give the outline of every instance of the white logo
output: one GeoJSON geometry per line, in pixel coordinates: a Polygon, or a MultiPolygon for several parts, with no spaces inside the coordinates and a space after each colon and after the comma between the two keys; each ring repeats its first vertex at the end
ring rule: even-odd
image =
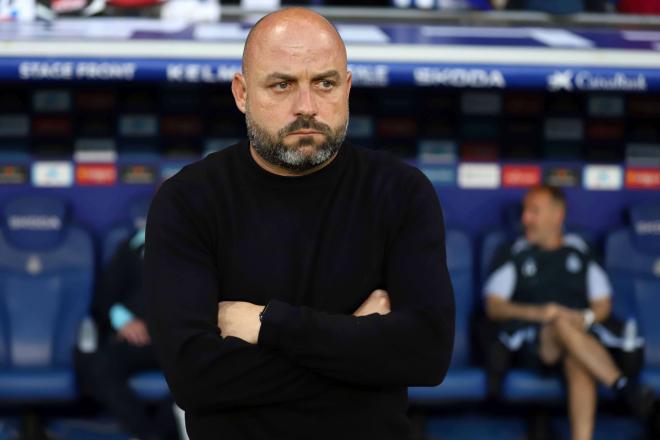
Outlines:
{"type": "Polygon", "coordinates": [[[573,85],[572,81],[573,77],[573,73],[570,69],[566,71],[557,71],[552,74],[548,77],[548,89],[551,91],[556,91],[560,90],[573,91],[573,85]]]}
{"type": "Polygon", "coordinates": [[[440,85],[450,87],[458,87],[462,88],[466,87],[479,88],[506,88],[506,82],[502,72],[495,70],[455,68],[444,68],[444,69],[425,67],[415,68],[413,73],[416,84],[425,86],[432,85],[440,85]]]}
{"type": "Polygon", "coordinates": [[[547,77],[548,90],[553,91],[565,90],[566,91],[573,91],[573,89],[593,91],[594,90],[621,91],[646,91],[648,88],[646,78],[643,74],[639,74],[632,76],[621,72],[605,75],[598,75],[588,71],[580,71],[576,73],[570,70],[564,71],[556,71],[547,77]]]}
{"type": "Polygon", "coordinates": [[[528,277],[532,277],[536,275],[537,271],[537,266],[535,261],[533,258],[530,258],[526,259],[522,266],[521,271],[524,276],[528,277]]]}
{"type": "Polygon", "coordinates": [[[572,253],[568,256],[568,257],[566,261],[566,270],[569,272],[574,273],[578,273],[582,268],[582,263],[580,259],[576,254],[572,253]]]}
{"type": "Polygon", "coordinates": [[[499,164],[488,164],[464,163],[459,165],[458,172],[458,185],[462,188],[477,188],[494,189],[500,187],[501,175],[501,169],[499,164]]]}
{"type": "Polygon", "coordinates": [[[653,268],[653,272],[656,277],[660,278],[660,259],[657,259],[655,263],[653,268]]]}
{"type": "Polygon", "coordinates": [[[167,81],[174,82],[209,83],[231,82],[235,73],[241,71],[241,64],[217,64],[219,65],[189,63],[167,64],[166,71],[167,81]]]}
{"type": "Polygon", "coordinates": [[[584,188],[592,190],[618,190],[622,188],[623,184],[623,171],[620,166],[612,165],[586,165],[583,170],[583,176],[584,188]]]}
{"type": "Polygon", "coordinates": [[[635,229],[638,235],[660,235],[660,221],[640,221],[635,224],[635,229]]]}
{"type": "Polygon", "coordinates": [[[62,229],[62,223],[60,218],[56,216],[35,215],[21,216],[14,215],[9,217],[8,222],[9,228],[13,230],[27,230],[50,231],[56,231],[62,229]]]}
{"type": "Polygon", "coordinates": [[[353,84],[364,86],[387,86],[389,83],[389,68],[387,65],[379,64],[375,65],[361,64],[350,64],[348,67],[352,74],[353,84]]]}
{"type": "Polygon", "coordinates": [[[26,266],[26,271],[31,275],[37,275],[43,271],[43,265],[40,259],[37,255],[32,255],[27,259],[26,266]]]}
{"type": "Polygon", "coordinates": [[[35,162],[32,167],[32,184],[37,187],[68,187],[73,185],[74,179],[73,165],[69,162],[35,162]]]}

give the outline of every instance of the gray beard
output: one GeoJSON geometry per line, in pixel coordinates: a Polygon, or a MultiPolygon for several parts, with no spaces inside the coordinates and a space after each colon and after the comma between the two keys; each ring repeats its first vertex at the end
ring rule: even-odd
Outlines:
{"type": "Polygon", "coordinates": [[[274,138],[267,131],[254,122],[246,111],[246,123],[248,135],[251,145],[260,157],[269,163],[291,171],[303,172],[322,164],[331,159],[340,149],[347,133],[348,120],[341,126],[333,130],[326,124],[321,123],[311,118],[301,116],[292,123],[280,130],[274,138]],[[325,141],[315,145],[313,136],[301,136],[293,146],[284,145],[284,139],[287,134],[301,129],[313,129],[325,134],[325,141]],[[310,154],[303,153],[302,149],[313,145],[316,149],[310,154]]]}

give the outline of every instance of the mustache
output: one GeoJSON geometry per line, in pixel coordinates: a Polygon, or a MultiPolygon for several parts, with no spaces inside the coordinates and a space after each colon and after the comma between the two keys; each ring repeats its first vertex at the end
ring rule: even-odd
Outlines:
{"type": "Polygon", "coordinates": [[[280,132],[281,136],[303,129],[312,129],[328,135],[332,135],[332,129],[328,125],[318,121],[314,119],[314,117],[303,116],[299,116],[295,121],[283,128],[280,132]]]}

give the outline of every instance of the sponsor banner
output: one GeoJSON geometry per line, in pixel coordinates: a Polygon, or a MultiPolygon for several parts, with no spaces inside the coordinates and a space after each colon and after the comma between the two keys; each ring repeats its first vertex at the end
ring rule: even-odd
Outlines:
{"type": "Polygon", "coordinates": [[[588,95],[587,110],[589,116],[600,117],[621,117],[624,113],[624,99],[623,95],[596,95],[588,95]]]}
{"type": "Polygon", "coordinates": [[[557,187],[578,187],[580,184],[580,172],[578,168],[568,167],[554,167],[545,170],[543,180],[545,184],[557,187]]]}
{"type": "Polygon", "coordinates": [[[495,69],[440,67],[417,67],[413,69],[414,83],[419,86],[439,86],[461,88],[495,88],[502,89],[506,87],[507,83],[503,74],[500,70],[495,69]]]}
{"type": "Polygon", "coordinates": [[[466,142],[460,145],[460,158],[467,161],[495,161],[499,159],[499,147],[497,143],[483,142],[466,142]]]}
{"type": "Polygon", "coordinates": [[[413,117],[382,117],[378,120],[377,127],[377,132],[379,137],[396,138],[411,138],[417,136],[417,120],[413,117]]]}
{"type": "Polygon", "coordinates": [[[75,100],[77,109],[83,111],[108,112],[114,111],[116,106],[116,94],[110,91],[98,90],[81,90],[76,93],[75,100]]]}
{"type": "Polygon", "coordinates": [[[418,161],[425,164],[440,163],[440,164],[455,163],[457,160],[457,147],[455,142],[447,140],[421,140],[418,145],[418,161]]]}
{"type": "Polygon", "coordinates": [[[351,115],[348,126],[347,137],[352,138],[368,138],[373,136],[374,130],[374,125],[372,116],[362,115],[357,115],[355,116],[351,115]]]}
{"type": "Polygon", "coordinates": [[[500,187],[501,171],[499,164],[489,163],[463,163],[458,166],[458,186],[467,189],[495,189],[500,187]]]}
{"type": "Polygon", "coordinates": [[[541,167],[533,165],[504,165],[502,168],[502,186],[505,187],[522,188],[536,186],[541,183],[541,167]]]}
{"type": "Polygon", "coordinates": [[[8,114],[4,115],[0,115],[0,136],[5,137],[25,137],[29,135],[30,129],[30,121],[28,116],[23,114],[8,114]]]}
{"type": "MultiPolygon", "coordinates": [[[[87,61],[64,61],[31,60],[27,61],[21,61],[18,65],[18,79],[23,80],[53,80],[57,81],[64,80],[68,81],[73,80],[81,80],[130,81],[136,79],[135,75],[137,68],[137,62],[87,61]]],[[[149,70],[147,66],[143,66],[145,70],[149,70]]],[[[42,111],[54,111],[52,110],[39,110],[42,111]]]]}
{"type": "Polygon", "coordinates": [[[368,64],[352,63],[348,65],[348,70],[351,71],[353,84],[357,86],[368,87],[387,87],[390,83],[390,66],[383,64],[368,64]]]}
{"type": "Polygon", "coordinates": [[[469,115],[499,115],[501,112],[502,103],[501,102],[501,95],[496,92],[468,92],[462,92],[460,101],[461,109],[461,113],[469,115]]]}
{"type": "Polygon", "coordinates": [[[161,120],[161,134],[168,136],[186,136],[195,137],[201,135],[202,129],[202,123],[199,117],[195,116],[182,116],[178,115],[176,116],[163,116],[161,120]]]}
{"type": "Polygon", "coordinates": [[[120,178],[122,183],[132,185],[139,185],[154,184],[156,181],[156,169],[154,166],[145,164],[128,164],[120,167],[120,178]]]}
{"type": "Polygon", "coordinates": [[[537,139],[540,133],[540,126],[537,120],[517,119],[513,119],[504,122],[504,136],[507,138],[522,139],[526,140],[537,139]]]}
{"type": "Polygon", "coordinates": [[[191,83],[224,83],[231,82],[235,74],[241,71],[241,63],[225,63],[217,64],[188,62],[190,63],[167,63],[165,67],[166,77],[166,81],[178,83],[180,82],[191,83]]]}
{"type": "Polygon", "coordinates": [[[536,94],[528,93],[530,94],[516,93],[507,93],[504,97],[503,108],[505,113],[510,115],[529,116],[537,115],[542,113],[544,109],[544,98],[542,94],[536,94]]]}
{"type": "Polygon", "coordinates": [[[74,174],[73,165],[71,162],[63,161],[37,161],[32,164],[31,178],[33,187],[69,187],[73,186],[74,180],[74,174]]]}
{"type": "Polygon", "coordinates": [[[623,186],[623,171],[622,167],[614,165],[586,165],[583,170],[583,184],[585,189],[592,190],[620,190],[623,186]]]}
{"type": "Polygon", "coordinates": [[[85,186],[107,186],[114,185],[117,180],[117,167],[113,164],[81,164],[76,166],[76,181],[78,185],[85,186]]]}
{"type": "Polygon", "coordinates": [[[660,190],[660,168],[654,167],[656,168],[627,168],[625,175],[625,186],[629,189],[637,189],[660,190]]]}
{"type": "Polygon", "coordinates": [[[158,129],[158,121],[156,115],[150,114],[132,114],[130,115],[121,115],[119,118],[119,135],[127,137],[143,137],[156,136],[158,129]]]}
{"type": "Polygon", "coordinates": [[[28,180],[28,171],[27,166],[18,164],[0,164],[0,185],[6,184],[7,185],[25,184],[28,180]]]}
{"type": "Polygon", "coordinates": [[[70,117],[66,116],[34,116],[32,123],[32,134],[36,136],[49,137],[70,136],[72,132],[72,123],[70,117]]]}
{"type": "Polygon", "coordinates": [[[117,153],[114,139],[108,138],[80,138],[75,141],[74,150],[74,161],[86,163],[96,163],[115,162],[117,159],[117,153]]]}
{"type": "Polygon", "coordinates": [[[449,165],[438,165],[434,166],[423,166],[419,169],[424,173],[434,186],[439,187],[456,186],[456,167],[449,165]]]}
{"type": "Polygon", "coordinates": [[[17,231],[21,230],[42,231],[57,231],[62,229],[62,219],[56,215],[41,215],[35,214],[33,215],[10,215],[7,220],[7,224],[9,229],[17,231]]]}
{"type": "Polygon", "coordinates": [[[35,112],[47,113],[54,112],[67,112],[71,110],[71,93],[67,90],[35,90],[32,97],[33,108],[35,112]]]}
{"type": "Polygon", "coordinates": [[[648,86],[646,76],[640,73],[637,74],[612,71],[608,72],[603,72],[583,70],[576,71],[570,69],[555,71],[547,77],[547,90],[552,91],[613,91],[642,92],[648,90],[648,86]]]}
{"type": "Polygon", "coordinates": [[[629,166],[654,167],[660,167],[660,144],[630,143],[626,145],[626,164],[629,166]]]}
{"type": "Polygon", "coordinates": [[[578,141],[582,139],[584,134],[583,131],[583,121],[578,118],[549,118],[545,121],[544,130],[545,139],[552,141],[578,141]]]}
{"type": "Polygon", "coordinates": [[[630,96],[628,103],[628,113],[630,116],[641,117],[660,117],[660,99],[654,96],[630,96]]]}
{"type": "Polygon", "coordinates": [[[623,121],[613,120],[615,121],[601,120],[596,121],[587,121],[585,130],[587,139],[603,141],[617,141],[623,139],[625,132],[625,126],[623,121]]]}

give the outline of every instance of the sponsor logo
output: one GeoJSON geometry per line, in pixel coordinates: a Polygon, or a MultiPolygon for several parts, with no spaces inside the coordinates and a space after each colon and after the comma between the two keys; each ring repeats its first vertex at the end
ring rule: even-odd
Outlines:
{"type": "Polygon", "coordinates": [[[493,69],[459,68],[442,68],[421,67],[414,69],[413,73],[415,84],[423,86],[438,85],[448,87],[456,87],[463,88],[467,87],[476,88],[506,88],[506,81],[501,71],[493,69]]]}
{"type": "Polygon", "coordinates": [[[30,255],[26,262],[25,268],[28,273],[33,276],[37,275],[43,271],[43,264],[41,260],[38,255],[30,255]]]}
{"type": "Polygon", "coordinates": [[[115,107],[116,102],[114,93],[103,91],[79,91],[76,96],[76,105],[79,110],[112,111],[115,107]]]}
{"type": "Polygon", "coordinates": [[[115,165],[111,164],[84,164],[82,165],[78,165],[76,169],[76,180],[79,185],[84,185],[89,186],[94,185],[103,186],[107,186],[115,184],[117,179],[117,171],[115,165]]]}
{"type": "Polygon", "coordinates": [[[23,184],[27,182],[27,167],[23,165],[0,165],[0,184],[23,184]]]}
{"type": "Polygon", "coordinates": [[[173,63],[166,66],[166,75],[167,81],[174,82],[209,83],[224,83],[232,81],[234,74],[241,71],[241,64],[221,64],[217,65],[193,63],[173,63]]]}
{"type": "Polygon", "coordinates": [[[656,277],[660,277],[660,259],[657,259],[653,267],[653,272],[656,277]]]}
{"type": "Polygon", "coordinates": [[[72,128],[71,119],[67,117],[34,117],[32,125],[32,134],[39,136],[67,136],[71,134],[72,128]]]}
{"type": "Polygon", "coordinates": [[[584,167],[583,174],[583,184],[586,189],[595,190],[618,190],[622,188],[623,184],[623,171],[620,166],[610,165],[588,165],[584,167]]]}
{"type": "Polygon", "coordinates": [[[657,220],[653,221],[640,221],[636,222],[635,227],[636,233],[639,235],[660,235],[660,221],[657,220]]]}
{"type": "Polygon", "coordinates": [[[548,118],[545,123],[544,128],[544,134],[546,139],[551,140],[560,140],[575,141],[583,139],[583,124],[581,119],[577,118],[548,118]]]}
{"type": "Polygon", "coordinates": [[[625,184],[626,188],[635,189],[660,189],[660,168],[627,168],[625,176],[625,184]]]}
{"type": "Polygon", "coordinates": [[[580,183],[580,175],[577,169],[565,167],[558,167],[547,170],[544,175],[544,183],[550,185],[558,187],[577,187],[580,183]]]}
{"type": "Polygon", "coordinates": [[[443,164],[456,162],[457,158],[457,147],[455,143],[451,141],[433,140],[421,140],[418,145],[418,161],[425,163],[443,163],[443,164]]]}
{"type": "Polygon", "coordinates": [[[434,186],[456,186],[456,171],[455,167],[451,166],[434,166],[432,167],[421,167],[420,169],[427,177],[431,181],[434,186]]]}
{"type": "Polygon", "coordinates": [[[468,163],[466,164],[460,164],[458,170],[458,186],[462,188],[471,189],[494,189],[500,186],[501,171],[499,164],[476,164],[468,163]]]}
{"type": "Polygon", "coordinates": [[[126,165],[121,167],[120,174],[122,182],[126,184],[153,184],[156,180],[156,172],[154,167],[150,165],[126,165]]]}
{"type": "Polygon", "coordinates": [[[556,71],[547,77],[547,88],[551,91],[566,91],[583,90],[594,91],[598,90],[617,91],[646,91],[648,87],[646,78],[643,74],[630,75],[620,72],[616,72],[612,74],[598,74],[588,71],[582,71],[574,72],[571,70],[556,71]]]}
{"type": "Polygon", "coordinates": [[[389,85],[389,68],[387,65],[379,64],[374,65],[366,64],[350,64],[347,68],[351,71],[353,83],[360,86],[366,86],[381,87],[389,85]]]}
{"type": "Polygon", "coordinates": [[[367,138],[372,136],[374,131],[373,124],[373,118],[366,116],[351,116],[349,123],[347,136],[351,138],[367,138]]]}
{"type": "Polygon", "coordinates": [[[69,91],[65,90],[39,90],[34,92],[32,99],[34,110],[38,112],[65,112],[70,110],[71,106],[71,95],[69,91]]]}
{"type": "Polygon", "coordinates": [[[32,179],[32,184],[36,187],[68,187],[73,185],[74,180],[73,165],[69,162],[53,161],[33,162],[31,175],[32,179]]]}
{"type": "Polygon", "coordinates": [[[124,62],[62,62],[26,61],[20,63],[18,69],[19,78],[23,80],[71,80],[80,79],[103,80],[133,80],[135,75],[136,67],[136,63],[124,62]]]}
{"type": "Polygon", "coordinates": [[[162,118],[161,123],[161,132],[166,135],[181,136],[200,136],[202,129],[201,119],[193,116],[167,116],[162,118]]]}
{"type": "Polygon", "coordinates": [[[534,259],[530,257],[525,260],[521,268],[521,273],[526,277],[532,277],[536,275],[538,268],[537,270],[537,265],[534,259]]]}
{"type": "Polygon", "coordinates": [[[62,222],[60,217],[51,215],[10,215],[8,219],[8,227],[12,230],[52,231],[59,231],[62,227],[62,222]]]}
{"type": "Polygon", "coordinates": [[[502,169],[502,187],[529,187],[539,185],[541,181],[541,168],[538,166],[528,165],[530,166],[524,166],[504,165],[502,169]]]}
{"type": "Polygon", "coordinates": [[[568,257],[566,261],[566,270],[571,273],[578,273],[582,268],[582,263],[580,259],[576,254],[572,253],[568,256],[568,257]]]}
{"type": "Polygon", "coordinates": [[[30,122],[27,115],[15,114],[17,115],[4,115],[0,116],[0,136],[23,137],[28,136],[30,128],[30,122]]]}
{"type": "Polygon", "coordinates": [[[133,136],[137,137],[154,136],[157,134],[157,128],[158,122],[155,115],[142,114],[140,115],[124,115],[120,117],[119,124],[119,131],[121,135],[129,137],[133,136]]]}

